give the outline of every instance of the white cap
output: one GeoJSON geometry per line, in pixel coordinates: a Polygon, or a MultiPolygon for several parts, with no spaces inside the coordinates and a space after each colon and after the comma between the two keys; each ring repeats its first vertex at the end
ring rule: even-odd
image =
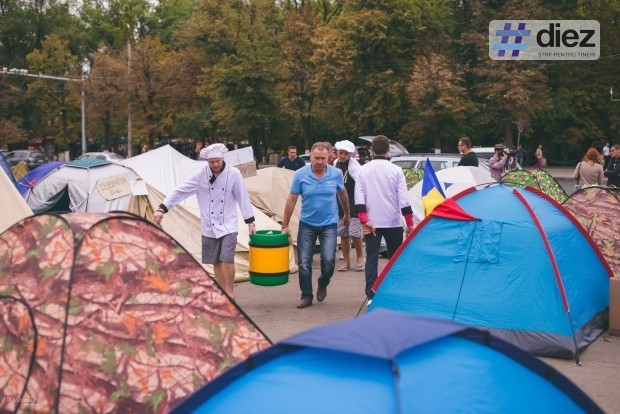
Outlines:
{"type": "Polygon", "coordinates": [[[212,144],[205,148],[200,151],[199,158],[204,159],[223,158],[225,153],[228,152],[228,148],[224,144],[216,143],[217,144],[212,144]]]}
{"type": "Polygon", "coordinates": [[[352,154],[355,153],[356,147],[355,149],[355,145],[350,141],[348,140],[345,140],[341,141],[337,141],[335,144],[335,148],[338,150],[343,150],[348,152],[352,154]]]}

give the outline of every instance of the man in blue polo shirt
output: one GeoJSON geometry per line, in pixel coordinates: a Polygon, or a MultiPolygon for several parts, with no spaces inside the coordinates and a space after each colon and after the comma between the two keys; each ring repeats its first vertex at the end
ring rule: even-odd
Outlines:
{"type": "Polygon", "coordinates": [[[320,244],[321,269],[316,296],[318,302],[322,302],[327,294],[326,288],[329,284],[335,268],[335,257],[337,241],[337,233],[338,211],[337,200],[343,207],[344,212],[343,221],[344,225],[348,226],[350,222],[350,214],[348,196],[345,188],[341,171],[328,164],[328,158],[329,148],[324,142],[318,142],[312,145],[310,155],[311,163],[295,172],[284,211],[282,230],[290,234],[289,222],[299,196],[301,195],[302,199],[297,244],[299,263],[299,281],[301,292],[301,300],[296,308],[305,308],[311,305],[313,300],[312,273],[313,250],[318,237],[320,244]]]}

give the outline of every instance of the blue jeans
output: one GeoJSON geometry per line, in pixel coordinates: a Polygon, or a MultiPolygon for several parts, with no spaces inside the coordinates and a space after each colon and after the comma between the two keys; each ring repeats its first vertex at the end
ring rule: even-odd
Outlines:
{"type": "Polygon", "coordinates": [[[372,288],[378,276],[378,264],[380,252],[381,239],[384,238],[386,242],[388,260],[392,256],[403,242],[403,227],[395,228],[375,228],[376,236],[371,235],[365,235],[364,239],[366,247],[366,256],[365,275],[366,281],[365,292],[368,299],[373,299],[374,295],[372,288]]]}
{"type": "Polygon", "coordinates": [[[320,262],[321,272],[318,282],[319,287],[327,287],[334,272],[335,266],[335,256],[337,244],[337,225],[336,223],[320,227],[310,226],[300,221],[297,240],[297,245],[299,264],[299,283],[301,291],[301,299],[313,299],[312,276],[313,251],[318,237],[320,244],[320,262]]]}

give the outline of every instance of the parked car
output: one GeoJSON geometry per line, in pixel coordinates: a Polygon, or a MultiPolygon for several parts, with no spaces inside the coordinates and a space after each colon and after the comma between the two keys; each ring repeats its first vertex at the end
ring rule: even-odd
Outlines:
{"type": "Polygon", "coordinates": [[[490,159],[495,153],[495,148],[493,147],[474,147],[470,149],[480,158],[490,159]]]}
{"type": "Polygon", "coordinates": [[[0,154],[5,157],[6,157],[7,153],[8,155],[8,150],[2,149],[0,149],[0,154]]]}
{"type": "Polygon", "coordinates": [[[302,159],[306,164],[310,164],[310,154],[301,154],[297,156],[302,159]]]}
{"type": "MultiPolygon", "coordinates": [[[[390,139],[390,151],[388,157],[389,158],[399,155],[404,154],[409,154],[408,150],[402,145],[398,142],[390,139]]],[[[369,146],[375,136],[359,136],[357,140],[363,141],[365,145],[369,146]]]]}
{"type": "Polygon", "coordinates": [[[371,160],[372,159],[370,151],[366,146],[357,146],[356,149],[356,153],[354,154],[354,158],[362,165],[371,160]]]}
{"type": "Polygon", "coordinates": [[[42,151],[30,150],[17,150],[6,153],[5,157],[8,163],[12,166],[16,165],[23,161],[28,169],[33,169],[47,162],[45,155],[42,151]]]}
{"type": "Polygon", "coordinates": [[[107,160],[112,162],[116,162],[124,159],[124,157],[118,154],[111,152],[88,152],[78,157],[77,156],[77,160],[86,159],[90,159],[94,158],[98,159],[107,160]]]}
{"type": "MultiPolygon", "coordinates": [[[[433,154],[408,154],[398,155],[391,158],[391,162],[402,168],[415,168],[424,169],[427,158],[428,158],[435,171],[458,166],[462,156],[459,154],[433,154]]],[[[489,171],[488,160],[482,157],[478,157],[479,163],[479,167],[489,171]]]]}

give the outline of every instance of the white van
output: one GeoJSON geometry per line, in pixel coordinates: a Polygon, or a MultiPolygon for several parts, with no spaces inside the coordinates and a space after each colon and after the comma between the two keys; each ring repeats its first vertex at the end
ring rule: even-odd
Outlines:
{"type": "Polygon", "coordinates": [[[478,157],[489,159],[495,154],[495,148],[493,147],[475,147],[471,148],[478,157]]]}

